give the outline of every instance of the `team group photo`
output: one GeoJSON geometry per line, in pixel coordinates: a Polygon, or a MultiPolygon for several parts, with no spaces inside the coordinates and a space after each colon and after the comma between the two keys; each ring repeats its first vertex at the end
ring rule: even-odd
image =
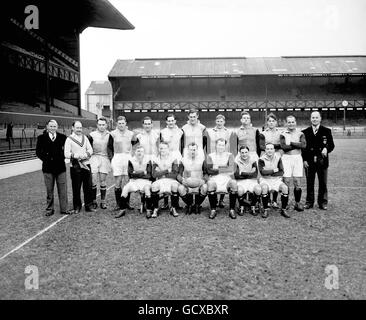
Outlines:
{"type": "Polygon", "coordinates": [[[307,1],[191,0],[173,1],[123,0],[33,1],[17,0],[7,4],[1,12],[0,63],[3,79],[0,94],[0,300],[124,300],[132,318],[199,316],[198,305],[207,316],[207,304],[231,317],[244,311],[230,300],[362,300],[366,298],[366,219],[364,205],[366,182],[366,44],[364,36],[366,5],[360,0],[349,3],[342,0],[307,1]]]}

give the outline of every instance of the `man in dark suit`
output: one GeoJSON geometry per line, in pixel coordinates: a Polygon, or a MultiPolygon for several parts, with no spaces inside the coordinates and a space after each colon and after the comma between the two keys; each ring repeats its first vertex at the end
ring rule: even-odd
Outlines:
{"type": "Polygon", "coordinates": [[[311,113],[311,126],[303,130],[307,143],[307,145],[303,152],[304,167],[306,172],[307,186],[307,192],[306,203],[304,207],[305,209],[309,209],[313,207],[315,199],[314,192],[315,175],[317,174],[319,183],[318,198],[318,204],[320,209],[327,210],[328,197],[327,190],[327,178],[329,162],[329,158],[328,154],[334,150],[334,144],[331,130],[321,125],[321,116],[319,112],[315,111],[311,113]]]}
{"type": "Polygon", "coordinates": [[[46,129],[37,139],[36,154],[38,158],[42,160],[42,168],[47,194],[47,201],[46,216],[50,216],[54,214],[54,186],[56,181],[57,187],[61,214],[68,214],[71,212],[67,210],[67,191],[66,170],[64,152],[64,146],[66,138],[64,134],[57,132],[58,125],[55,120],[49,120],[47,124],[46,129]]]}

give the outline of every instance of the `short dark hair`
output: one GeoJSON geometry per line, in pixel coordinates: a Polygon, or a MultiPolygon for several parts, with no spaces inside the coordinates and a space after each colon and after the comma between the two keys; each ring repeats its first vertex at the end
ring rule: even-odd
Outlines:
{"type": "Polygon", "coordinates": [[[72,126],[73,128],[78,121],[82,126],[82,124],[80,120],[75,120],[72,124],[72,126]]]}
{"type": "Polygon", "coordinates": [[[148,116],[145,116],[142,121],[143,124],[145,120],[150,120],[152,123],[152,118],[148,116]]]}
{"type": "Polygon", "coordinates": [[[121,120],[124,120],[127,124],[127,120],[125,116],[120,116],[117,118],[117,122],[121,120]]]}
{"type": "Polygon", "coordinates": [[[107,119],[105,117],[101,117],[97,120],[97,124],[99,121],[103,121],[107,123],[108,123],[107,119]]]}
{"type": "Polygon", "coordinates": [[[248,149],[246,150],[250,151],[248,146],[243,145],[241,146],[240,146],[239,151],[240,153],[242,149],[248,149]]]}
{"type": "Polygon", "coordinates": [[[197,114],[198,117],[199,113],[197,109],[193,108],[191,108],[190,110],[189,108],[188,115],[193,113],[197,114]]]}
{"type": "Polygon", "coordinates": [[[173,117],[175,120],[175,115],[171,113],[169,113],[166,117],[165,119],[168,120],[168,118],[173,117]]]}
{"type": "Polygon", "coordinates": [[[272,118],[273,119],[276,121],[277,121],[277,117],[272,113],[268,114],[266,119],[267,121],[272,118]]]}
{"type": "Polygon", "coordinates": [[[50,122],[54,122],[58,125],[57,121],[54,119],[49,119],[46,124],[47,126],[50,122]]]}

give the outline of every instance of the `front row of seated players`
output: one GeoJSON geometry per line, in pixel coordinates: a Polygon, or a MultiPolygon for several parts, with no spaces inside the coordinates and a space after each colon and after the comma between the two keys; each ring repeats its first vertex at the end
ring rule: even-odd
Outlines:
{"type": "Polygon", "coordinates": [[[170,212],[174,217],[178,216],[177,210],[180,196],[186,205],[186,214],[200,213],[200,206],[208,194],[211,211],[209,215],[210,220],[216,218],[217,194],[229,193],[229,218],[236,219],[235,205],[238,198],[240,209],[238,214],[242,216],[249,206],[252,214],[256,216],[256,205],[261,199],[263,206],[262,217],[267,219],[269,207],[269,193],[274,192],[281,192],[281,213],[284,217],[289,218],[286,208],[288,203],[288,187],[282,180],[284,171],[281,157],[276,153],[273,143],[266,143],[265,152],[260,158],[258,164],[249,154],[249,148],[241,145],[239,157],[235,160],[233,154],[225,151],[226,140],[219,138],[216,142],[216,151],[208,155],[207,161],[199,155],[197,143],[190,143],[187,151],[180,163],[170,154],[168,144],[161,142],[159,148],[159,156],[153,160],[144,154],[144,150],[142,146],[137,147],[134,157],[128,161],[128,171],[130,180],[123,189],[120,201],[120,211],[115,217],[122,217],[126,213],[128,195],[132,192],[140,192],[142,204],[146,203],[146,218],[154,218],[158,217],[159,201],[163,196],[171,195],[171,205],[170,212]],[[258,184],[258,170],[261,176],[258,184]]]}

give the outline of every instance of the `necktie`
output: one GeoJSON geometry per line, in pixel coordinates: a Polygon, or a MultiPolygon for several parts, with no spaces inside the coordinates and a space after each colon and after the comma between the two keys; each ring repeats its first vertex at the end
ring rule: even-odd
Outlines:
{"type": "Polygon", "coordinates": [[[314,131],[314,135],[316,135],[318,131],[318,128],[315,128],[314,131]]]}
{"type": "Polygon", "coordinates": [[[55,139],[55,134],[53,132],[52,137],[52,141],[56,140],[55,139]]]}

